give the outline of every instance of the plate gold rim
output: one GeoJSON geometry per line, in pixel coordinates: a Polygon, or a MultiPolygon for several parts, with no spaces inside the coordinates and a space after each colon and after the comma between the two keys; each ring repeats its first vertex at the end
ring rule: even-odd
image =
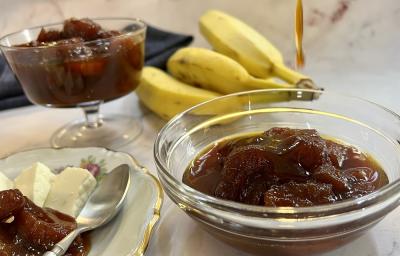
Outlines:
{"type": "Polygon", "coordinates": [[[134,252],[128,255],[131,256],[143,256],[146,251],[152,235],[152,233],[161,216],[161,209],[163,202],[164,196],[162,187],[158,179],[145,167],[139,164],[135,158],[130,154],[128,153],[124,153],[126,154],[130,157],[131,161],[141,170],[153,180],[157,188],[158,193],[157,194],[157,200],[154,206],[153,211],[153,217],[149,222],[144,232],[143,239],[140,244],[138,248],[136,248],[134,252]]]}

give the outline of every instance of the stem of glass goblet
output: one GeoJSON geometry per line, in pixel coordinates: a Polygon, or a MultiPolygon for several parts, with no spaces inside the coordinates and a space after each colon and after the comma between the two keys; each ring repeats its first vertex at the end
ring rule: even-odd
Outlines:
{"type": "Polygon", "coordinates": [[[86,121],[86,127],[91,128],[96,128],[102,125],[102,123],[101,119],[99,115],[100,102],[90,105],[84,106],[81,106],[81,107],[84,112],[86,121]]]}

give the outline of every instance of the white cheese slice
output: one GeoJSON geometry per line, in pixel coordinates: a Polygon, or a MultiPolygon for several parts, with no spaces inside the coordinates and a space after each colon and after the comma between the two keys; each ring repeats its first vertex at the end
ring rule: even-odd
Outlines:
{"type": "Polygon", "coordinates": [[[51,187],[51,184],[55,176],[49,168],[43,164],[39,162],[37,162],[30,167],[22,171],[22,172],[14,181],[15,187],[21,191],[23,195],[27,197],[37,205],[37,206],[42,207],[47,197],[51,187]]]}
{"type": "Polygon", "coordinates": [[[44,205],[44,207],[51,208],[73,217],[77,217],[91,194],[95,188],[97,183],[95,178],[93,176],[88,170],[80,168],[68,167],[55,177],[55,178],[48,196],[44,205]]]}
{"type": "Polygon", "coordinates": [[[1,172],[0,173],[0,191],[12,189],[14,188],[14,184],[13,181],[12,181],[6,176],[1,172]]]}

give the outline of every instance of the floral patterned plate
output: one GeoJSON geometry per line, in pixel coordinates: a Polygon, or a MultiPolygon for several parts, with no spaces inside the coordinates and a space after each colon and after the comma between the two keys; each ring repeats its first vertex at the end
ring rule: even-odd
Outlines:
{"type": "Polygon", "coordinates": [[[103,148],[91,147],[89,148],[38,149],[16,153],[0,160],[0,170],[10,178],[15,178],[19,173],[23,169],[38,161],[43,163],[56,172],[62,170],[67,166],[79,166],[88,169],[98,180],[108,171],[121,164],[125,163],[130,165],[132,170],[130,187],[125,204],[121,211],[115,218],[115,219],[105,226],[92,232],[90,236],[92,245],[89,256],[108,256],[143,255],[149,241],[152,230],[159,218],[163,195],[161,187],[157,179],[146,169],[138,164],[129,154],[111,151],[103,148]]]}

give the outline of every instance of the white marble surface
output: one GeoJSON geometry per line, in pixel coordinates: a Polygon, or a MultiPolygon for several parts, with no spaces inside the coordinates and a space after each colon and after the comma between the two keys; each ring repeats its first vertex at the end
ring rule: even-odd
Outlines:
{"type": "MultiPolygon", "coordinates": [[[[400,54],[398,50],[400,43],[400,1],[396,0],[309,0],[304,1],[306,26],[305,33],[305,48],[307,56],[307,68],[303,71],[328,90],[352,94],[374,101],[400,113],[400,54]],[[343,3],[347,3],[348,7],[342,16],[337,14],[343,7],[343,3]]],[[[229,12],[243,19],[266,35],[281,49],[288,63],[291,64],[294,56],[293,27],[294,0],[254,0],[250,1],[234,0],[149,0],[143,1],[131,0],[0,0],[0,35],[29,26],[58,21],[71,16],[81,17],[118,16],[140,17],[152,24],[175,31],[196,35],[195,45],[208,46],[197,31],[197,21],[202,12],[210,8],[218,8],[229,12]]],[[[174,205],[167,198],[162,211],[162,218],[150,244],[146,255],[156,256],[205,255],[246,255],[216,240],[198,227],[174,205]]],[[[72,119],[81,117],[80,110],[56,110],[37,107],[26,107],[13,110],[0,112],[0,136],[2,143],[0,150],[0,157],[27,148],[49,146],[49,136],[63,124],[72,119]]],[[[394,211],[362,238],[344,247],[322,256],[400,256],[400,208],[394,211]]],[[[103,108],[104,112],[129,114],[138,117],[144,126],[144,131],[137,141],[121,149],[131,153],[143,164],[155,171],[152,155],[153,142],[157,132],[165,123],[140,106],[135,95],[131,95],[107,104],[103,108]]]]}

